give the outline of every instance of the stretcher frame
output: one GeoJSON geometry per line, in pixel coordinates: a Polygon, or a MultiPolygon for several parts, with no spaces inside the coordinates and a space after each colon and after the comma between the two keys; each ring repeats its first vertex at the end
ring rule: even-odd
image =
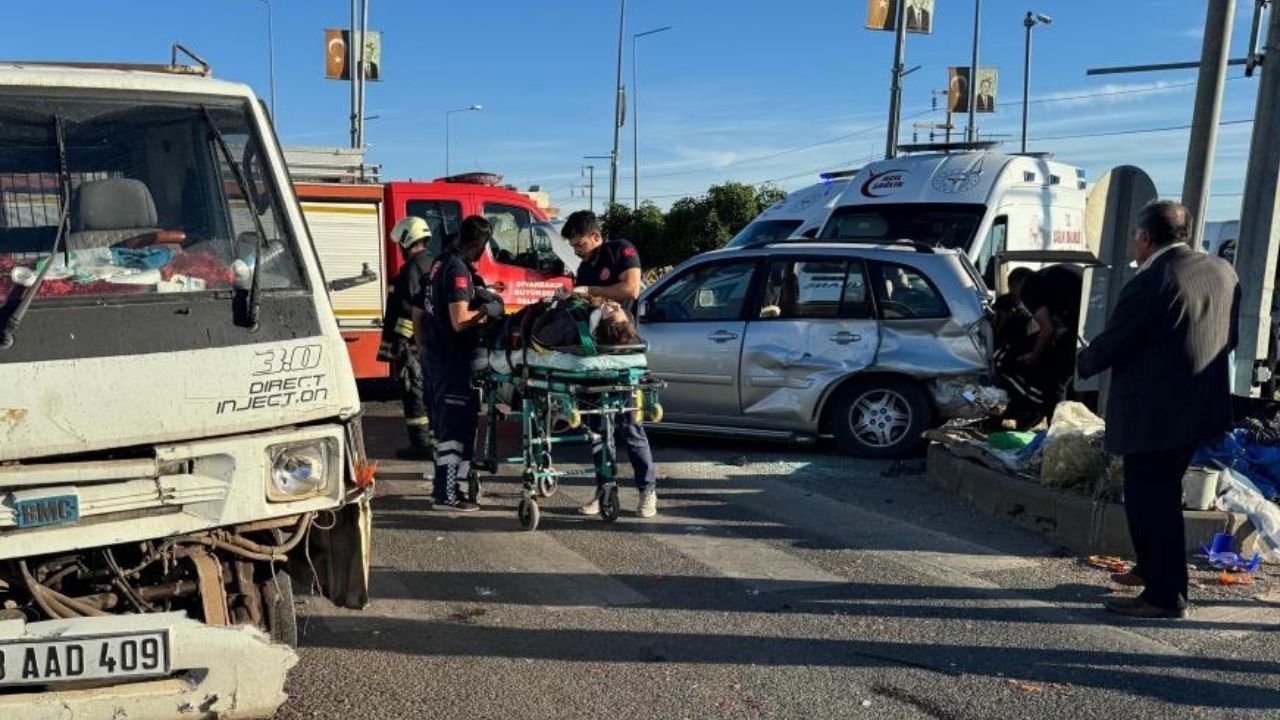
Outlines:
{"type": "MultiPolygon", "coordinates": [[[[552,449],[558,445],[587,442],[592,448],[593,471],[605,480],[599,490],[601,515],[605,522],[615,522],[619,513],[615,443],[611,442],[619,413],[633,412],[637,422],[661,420],[662,409],[657,392],[663,384],[650,376],[646,367],[575,370],[542,367],[525,363],[507,373],[487,368],[476,373],[486,411],[486,421],[475,468],[495,473],[499,462],[522,465],[521,498],[516,512],[520,525],[529,532],[537,529],[540,519],[539,499],[551,497],[558,488],[560,478],[572,474],[554,469],[552,449]],[[518,418],[521,423],[521,455],[499,459],[498,423],[518,418]],[[501,411],[499,395],[504,386],[511,386],[519,397],[518,410],[501,411]]],[[[470,491],[477,498],[482,492],[477,474],[472,473],[470,491]]],[[[635,348],[615,348],[615,354],[628,350],[635,352],[635,348]]]]}

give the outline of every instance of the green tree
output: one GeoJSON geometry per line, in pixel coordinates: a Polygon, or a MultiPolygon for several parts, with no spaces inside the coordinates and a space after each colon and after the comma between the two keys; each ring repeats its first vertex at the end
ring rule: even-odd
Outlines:
{"type": "Polygon", "coordinates": [[[756,200],[761,212],[776,203],[786,198],[787,194],[783,189],[771,184],[764,184],[757,189],[756,200]]]}

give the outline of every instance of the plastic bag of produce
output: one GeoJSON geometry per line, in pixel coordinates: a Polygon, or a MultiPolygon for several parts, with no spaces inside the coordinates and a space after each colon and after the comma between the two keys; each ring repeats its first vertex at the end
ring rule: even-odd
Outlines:
{"type": "Polygon", "coordinates": [[[1099,479],[1106,475],[1110,462],[1108,455],[1103,448],[1105,422],[1078,402],[1063,402],[1056,407],[1044,441],[1041,468],[1041,484],[1052,487],[1079,488],[1084,492],[1091,492],[1099,479]]]}

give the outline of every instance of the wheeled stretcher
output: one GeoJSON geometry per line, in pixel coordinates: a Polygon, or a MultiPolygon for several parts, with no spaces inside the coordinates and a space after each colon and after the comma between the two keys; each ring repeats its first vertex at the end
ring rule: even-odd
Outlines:
{"type": "MultiPolygon", "coordinates": [[[[635,346],[593,347],[594,353],[586,354],[583,348],[544,350],[528,347],[516,350],[481,350],[476,355],[474,369],[488,415],[475,467],[493,473],[498,465],[498,423],[517,416],[521,423],[521,455],[501,460],[523,465],[521,497],[517,516],[523,529],[536,530],[540,517],[538,499],[553,496],[564,473],[553,468],[553,446],[581,441],[591,445],[594,471],[606,480],[601,490],[601,515],[607,523],[618,518],[618,490],[616,480],[616,449],[609,441],[619,413],[632,412],[638,421],[660,421],[663,412],[657,395],[661,384],[648,375],[644,345],[635,346]]],[[[473,476],[470,491],[478,497],[480,491],[478,476],[473,476]]]]}

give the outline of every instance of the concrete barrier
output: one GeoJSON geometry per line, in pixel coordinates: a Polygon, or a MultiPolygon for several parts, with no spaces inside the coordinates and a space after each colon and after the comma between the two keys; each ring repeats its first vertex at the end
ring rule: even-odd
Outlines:
{"type": "MultiPolygon", "coordinates": [[[[1048,488],[1035,482],[1003,473],[971,460],[954,455],[941,444],[930,445],[927,458],[927,476],[935,486],[953,493],[988,515],[1005,518],[1026,529],[1039,531],[1080,555],[1100,554],[1132,557],[1133,553],[1123,506],[1117,503],[1105,502],[1094,503],[1091,498],[1048,488]]],[[[1257,534],[1244,515],[1215,511],[1185,510],[1187,552],[1198,552],[1201,545],[1210,543],[1215,533],[1228,532],[1234,534],[1240,553],[1253,554],[1257,534]]]]}

